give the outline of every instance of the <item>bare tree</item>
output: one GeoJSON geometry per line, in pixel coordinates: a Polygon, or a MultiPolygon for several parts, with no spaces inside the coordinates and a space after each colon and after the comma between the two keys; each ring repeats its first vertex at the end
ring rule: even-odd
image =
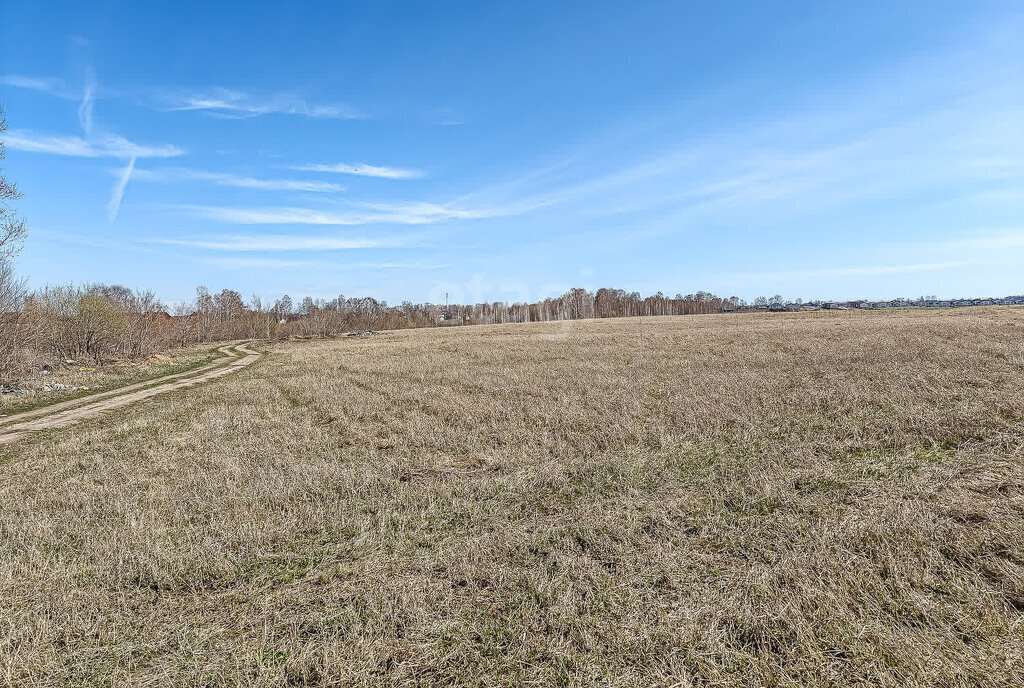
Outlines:
{"type": "MultiPolygon", "coordinates": [[[[27,224],[15,215],[10,203],[22,196],[16,185],[8,180],[0,167],[0,374],[5,378],[11,378],[21,367],[26,336],[23,306],[26,293],[24,281],[18,278],[13,271],[12,259],[20,250],[27,232],[27,224]]],[[[0,160],[5,159],[6,149],[2,135],[8,129],[4,112],[0,107],[0,160]]]]}
{"type": "Polygon", "coordinates": [[[214,305],[219,319],[225,321],[235,319],[241,316],[245,310],[245,305],[240,293],[237,291],[228,289],[224,289],[218,294],[214,295],[214,305]]]}
{"type": "Polygon", "coordinates": [[[196,300],[195,304],[197,317],[197,322],[198,336],[201,341],[209,341],[211,334],[214,312],[214,305],[213,298],[205,286],[198,286],[196,289],[196,300]]]}
{"type": "Polygon", "coordinates": [[[33,355],[32,346],[36,339],[25,317],[24,306],[26,295],[25,281],[14,274],[12,263],[9,259],[0,259],[0,378],[6,381],[10,381],[25,368],[33,355]]]}
{"type": "Polygon", "coordinates": [[[183,347],[199,338],[198,330],[199,326],[199,315],[195,304],[188,302],[177,303],[174,309],[173,326],[172,330],[173,344],[183,347]]]}
{"type": "MultiPolygon", "coordinates": [[[[0,169],[0,259],[9,259],[20,251],[24,239],[27,233],[27,226],[24,220],[19,219],[15,214],[9,202],[16,200],[22,196],[14,183],[8,181],[0,169]]],[[[0,136],[8,129],[3,110],[0,108],[0,136]]],[[[6,150],[4,140],[0,138],[0,161],[5,158],[6,150]]]]}
{"type": "Polygon", "coordinates": [[[260,337],[270,338],[272,333],[273,316],[269,311],[265,310],[262,299],[258,295],[253,294],[250,300],[248,319],[249,325],[249,331],[248,336],[253,339],[260,337]]]}
{"type": "Polygon", "coordinates": [[[280,320],[284,319],[293,312],[293,303],[291,297],[286,294],[276,301],[273,308],[274,315],[280,320]]]}

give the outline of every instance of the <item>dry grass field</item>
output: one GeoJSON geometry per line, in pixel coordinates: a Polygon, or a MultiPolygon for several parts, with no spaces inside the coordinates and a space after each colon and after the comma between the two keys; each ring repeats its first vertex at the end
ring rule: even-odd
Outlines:
{"type": "Polygon", "coordinates": [[[948,311],[758,314],[435,329],[276,345],[256,365],[218,382],[151,400],[103,419],[37,436],[0,449],[0,679],[11,685],[270,686],[291,685],[398,686],[1021,686],[1024,673],[1024,310],[1001,308],[948,311]]]}

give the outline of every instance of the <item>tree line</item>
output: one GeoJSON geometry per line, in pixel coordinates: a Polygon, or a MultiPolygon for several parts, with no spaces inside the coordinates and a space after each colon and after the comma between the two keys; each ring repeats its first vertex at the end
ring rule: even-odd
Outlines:
{"type": "Polygon", "coordinates": [[[10,379],[39,367],[86,361],[97,365],[113,360],[145,357],[170,348],[235,339],[267,339],[328,337],[361,330],[383,330],[454,325],[520,323],[619,317],[717,313],[733,302],[705,292],[667,297],[659,293],[645,298],[634,292],[612,289],[587,290],[577,287],[560,296],[531,303],[487,303],[447,305],[405,302],[395,306],[371,297],[304,298],[296,304],[286,295],[270,304],[253,295],[247,302],[238,291],[226,289],[216,292],[198,286],[195,299],[169,307],[151,291],[104,284],[64,285],[29,291],[11,274],[9,261],[3,263],[0,282],[7,287],[0,328],[0,378],[10,379]]]}

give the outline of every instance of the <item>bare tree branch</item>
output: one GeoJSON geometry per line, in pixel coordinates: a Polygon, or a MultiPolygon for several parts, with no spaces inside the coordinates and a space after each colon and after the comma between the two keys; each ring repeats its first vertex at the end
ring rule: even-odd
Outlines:
{"type": "MultiPolygon", "coordinates": [[[[0,167],[0,258],[5,259],[16,255],[21,249],[24,239],[27,234],[27,226],[25,222],[17,217],[10,205],[11,201],[19,199],[22,195],[15,184],[7,180],[0,167]]],[[[8,129],[3,109],[0,107],[0,136],[8,129]]],[[[0,160],[5,158],[6,151],[4,141],[0,137],[0,160]]]]}

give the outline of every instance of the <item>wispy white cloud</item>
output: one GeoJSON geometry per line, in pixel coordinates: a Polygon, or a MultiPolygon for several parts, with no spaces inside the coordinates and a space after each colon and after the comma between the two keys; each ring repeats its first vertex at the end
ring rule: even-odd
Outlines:
{"type": "Polygon", "coordinates": [[[106,157],[123,159],[166,158],[181,156],[186,151],[174,145],[164,145],[152,146],[137,144],[117,135],[104,135],[89,139],[72,136],[58,136],[39,134],[29,131],[10,131],[5,134],[8,148],[24,151],[75,157],[98,158],[106,157]]]}
{"type": "Polygon", "coordinates": [[[352,264],[348,267],[390,270],[436,270],[451,267],[450,264],[430,264],[418,263],[396,262],[379,262],[377,263],[360,263],[352,264]]]}
{"type": "Polygon", "coordinates": [[[159,246],[136,243],[128,243],[121,239],[104,238],[92,235],[86,236],[79,231],[63,231],[49,229],[45,227],[33,227],[33,236],[42,236],[71,245],[103,249],[108,249],[113,252],[129,251],[138,253],[167,255],[167,248],[159,246]]]}
{"type": "Polygon", "coordinates": [[[18,75],[4,75],[0,77],[0,84],[11,87],[48,93],[62,97],[69,97],[65,85],[61,80],[44,78],[30,77],[18,75]]]}
{"type": "Polygon", "coordinates": [[[866,207],[900,199],[903,204],[921,202],[923,208],[934,208],[938,199],[967,196],[989,207],[1001,202],[1008,208],[1022,198],[1024,171],[1021,163],[1024,99],[1011,74],[989,74],[972,66],[950,65],[950,69],[929,69],[927,74],[906,74],[894,79],[891,68],[844,95],[830,96],[815,90],[779,117],[742,120],[695,136],[666,124],[649,132],[635,127],[619,140],[604,133],[567,161],[454,199],[455,204],[504,208],[509,214],[540,212],[584,219],[633,213],[630,224],[636,233],[668,234],[711,222],[732,225],[789,221],[798,215],[829,214],[838,220],[856,206],[866,207]]]}
{"type": "Polygon", "coordinates": [[[117,219],[127,185],[132,176],[136,161],[136,157],[132,156],[113,187],[111,198],[107,207],[109,220],[111,223],[117,219]]]}
{"type": "Polygon", "coordinates": [[[86,80],[82,100],[78,112],[79,122],[87,138],[91,138],[93,134],[93,115],[94,93],[96,85],[95,73],[90,68],[86,75],[86,80]]]}
{"type": "Polygon", "coordinates": [[[958,269],[970,265],[978,264],[976,261],[950,261],[952,262],[930,263],[892,264],[876,265],[818,268],[801,270],[788,270],[748,273],[743,276],[760,280],[779,279],[818,278],[856,276],[866,277],[958,269]]]}
{"type": "Polygon", "coordinates": [[[222,88],[216,88],[204,93],[165,94],[161,99],[166,109],[173,111],[201,111],[212,115],[229,118],[245,118],[271,114],[282,114],[299,115],[314,118],[339,119],[362,119],[366,116],[358,110],[346,104],[332,104],[324,105],[312,104],[297,96],[288,94],[280,94],[268,96],[259,96],[222,88]]]}
{"type": "Polygon", "coordinates": [[[394,237],[380,237],[376,238],[360,237],[304,236],[281,235],[231,235],[208,239],[187,239],[159,238],[146,240],[150,243],[205,249],[229,251],[297,251],[340,250],[406,247],[412,245],[407,239],[394,237]]]}
{"type": "Polygon", "coordinates": [[[361,262],[340,264],[336,261],[295,260],[285,259],[242,256],[217,256],[201,258],[203,262],[220,266],[225,268],[248,269],[275,269],[316,268],[336,271],[346,269],[397,270],[435,270],[450,267],[446,264],[429,264],[410,262],[361,262]]]}
{"type": "Polygon", "coordinates": [[[244,208],[209,206],[171,206],[214,220],[238,224],[297,224],[316,225],[429,224],[453,220],[479,219],[494,216],[497,211],[489,209],[466,209],[430,203],[395,204],[379,204],[359,203],[354,205],[365,210],[345,211],[328,211],[299,207],[244,208]]]}
{"type": "Polygon", "coordinates": [[[297,170],[334,173],[399,180],[421,178],[425,174],[420,170],[371,165],[363,163],[339,163],[337,164],[309,164],[291,167],[297,170]]]}
{"type": "Polygon", "coordinates": [[[319,263],[313,261],[252,257],[207,257],[202,259],[202,262],[230,269],[287,269],[316,267],[319,263]]]}
{"type": "Polygon", "coordinates": [[[980,251],[1002,251],[1010,249],[1024,249],[1024,229],[1010,229],[1006,230],[987,231],[983,230],[972,232],[971,236],[942,242],[940,247],[959,252],[967,250],[980,251]]]}
{"type": "Polygon", "coordinates": [[[283,179],[267,179],[183,168],[168,168],[156,170],[135,169],[133,180],[145,182],[170,183],[185,181],[197,181],[208,182],[222,186],[272,191],[329,192],[341,192],[345,188],[334,183],[305,180],[283,179]]]}
{"type": "Polygon", "coordinates": [[[806,280],[821,284],[844,278],[878,278],[919,273],[944,272],[954,275],[976,268],[993,269],[998,266],[1019,264],[1024,244],[1024,230],[1016,229],[996,230],[974,229],[952,237],[932,237],[927,240],[912,242],[877,242],[874,248],[877,254],[891,257],[889,262],[853,265],[771,270],[754,270],[715,276],[730,284],[754,284],[806,280]]]}
{"type": "Polygon", "coordinates": [[[453,109],[448,107],[442,107],[440,108],[432,108],[426,111],[426,116],[431,123],[442,126],[459,126],[466,123],[466,119],[453,109]]]}

